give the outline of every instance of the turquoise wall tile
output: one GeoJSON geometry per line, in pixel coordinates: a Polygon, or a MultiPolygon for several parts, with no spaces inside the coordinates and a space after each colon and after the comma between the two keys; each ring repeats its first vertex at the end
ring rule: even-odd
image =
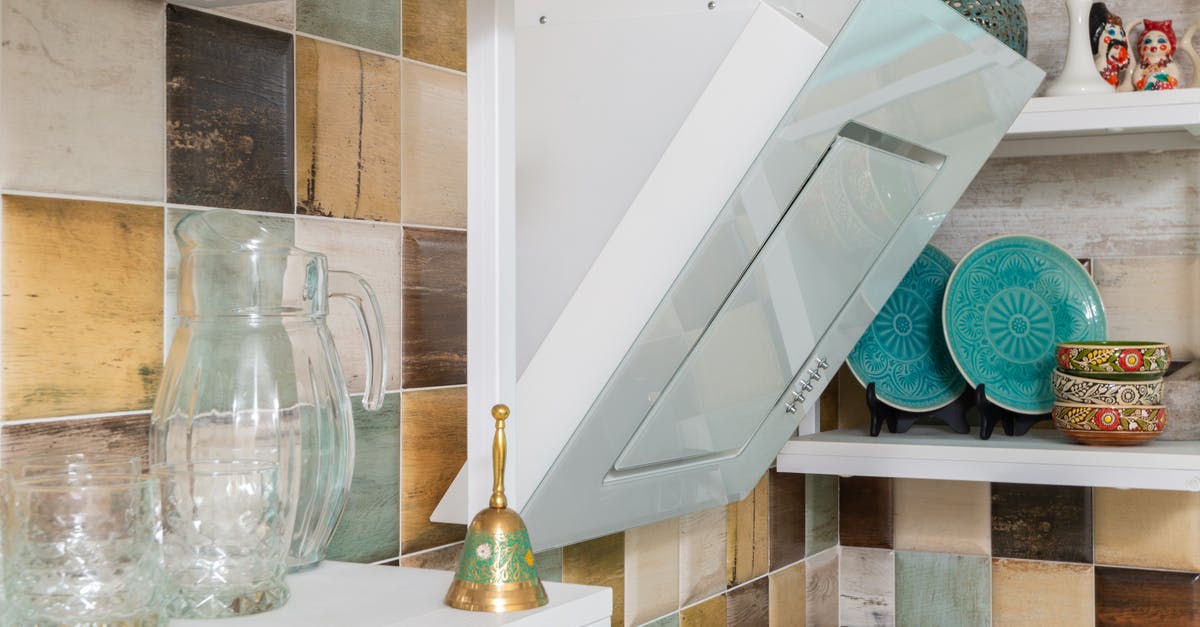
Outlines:
{"type": "Polygon", "coordinates": [[[401,54],[401,0],[296,0],[296,26],[299,31],[358,46],[391,54],[401,54]]]}
{"type": "Polygon", "coordinates": [[[644,624],[643,627],[679,627],[680,623],[679,613],[674,613],[659,618],[653,621],[644,624]]]}
{"type": "Polygon", "coordinates": [[[988,557],[916,552],[895,552],[896,602],[896,626],[901,627],[957,627],[966,625],[985,627],[991,624],[990,598],[991,578],[991,565],[988,557]]]}
{"type": "Polygon", "coordinates": [[[829,475],[810,475],[806,475],[805,504],[806,511],[805,518],[805,557],[810,556],[837,545],[838,541],[839,513],[839,477],[829,475]]]}
{"type": "Polygon", "coordinates": [[[562,548],[556,548],[535,554],[535,565],[540,579],[547,581],[562,582],[562,577],[563,559],[562,548]]]}
{"type": "Polygon", "coordinates": [[[399,555],[399,503],[400,393],[386,395],[384,407],[372,413],[362,409],[360,396],[352,397],[355,413],[356,458],[349,502],[331,541],[327,555],[327,559],[368,563],[399,555]]]}

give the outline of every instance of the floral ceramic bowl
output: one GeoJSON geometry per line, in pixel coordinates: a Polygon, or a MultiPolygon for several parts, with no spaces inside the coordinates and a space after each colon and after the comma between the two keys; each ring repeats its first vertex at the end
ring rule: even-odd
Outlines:
{"type": "Polygon", "coordinates": [[[1086,444],[1117,445],[1129,445],[1138,444],[1157,437],[1166,426],[1167,408],[1162,405],[1131,406],[1127,405],[1090,405],[1057,401],[1052,408],[1052,417],[1057,428],[1067,436],[1086,444]]]}
{"type": "Polygon", "coordinates": [[[1124,381],[1106,380],[1076,376],[1055,369],[1051,375],[1051,387],[1056,399],[1060,401],[1093,405],[1157,405],[1163,402],[1164,385],[1161,378],[1145,381],[1124,381]]]}
{"type": "Polygon", "coordinates": [[[1056,360],[1059,368],[1069,374],[1095,378],[1147,380],[1163,376],[1170,363],[1170,348],[1164,343],[1144,342],[1090,341],[1058,343],[1056,350],[1056,360]]]}

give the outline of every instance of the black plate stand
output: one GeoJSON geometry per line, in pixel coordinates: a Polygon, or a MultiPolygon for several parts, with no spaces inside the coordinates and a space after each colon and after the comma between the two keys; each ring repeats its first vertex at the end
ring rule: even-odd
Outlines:
{"type": "Polygon", "coordinates": [[[866,391],[866,401],[871,416],[870,435],[876,437],[880,434],[883,424],[887,424],[889,433],[904,433],[921,418],[930,418],[943,422],[957,433],[969,433],[970,427],[966,418],[966,410],[972,405],[972,394],[967,390],[947,406],[930,412],[910,412],[894,408],[879,400],[876,395],[874,382],[869,382],[866,391]]]}
{"type": "Polygon", "coordinates": [[[1020,436],[1028,432],[1035,423],[1052,418],[1049,413],[1033,415],[1013,412],[995,405],[986,397],[985,387],[982,383],[975,391],[975,403],[980,415],[980,438],[986,440],[990,438],[997,423],[1002,425],[1004,433],[1009,436],[1020,436]]]}

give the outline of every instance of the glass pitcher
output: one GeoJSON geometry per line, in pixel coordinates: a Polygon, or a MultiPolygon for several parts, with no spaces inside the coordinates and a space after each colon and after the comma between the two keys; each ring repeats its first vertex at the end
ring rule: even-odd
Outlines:
{"type": "Polygon", "coordinates": [[[297,249],[248,217],[232,211],[207,211],[188,215],[174,228],[181,255],[177,328],[168,353],[151,420],[150,463],[180,464],[231,459],[257,459],[277,462],[285,541],[289,542],[288,565],[294,571],[318,565],[347,500],[354,461],[354,436],[351,404],[343,373],[326,321],[330,296],[352,304],[364,338],[367,371],[363,407],[374,411],[382,406],[386,357],[379,305],[370,286],[356,274],[328,270],[325,255],[297,249]]]}

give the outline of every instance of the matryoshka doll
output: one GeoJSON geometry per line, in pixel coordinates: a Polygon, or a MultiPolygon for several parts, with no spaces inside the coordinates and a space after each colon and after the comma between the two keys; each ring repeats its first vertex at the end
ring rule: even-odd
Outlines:
{"type": "Polygon", "coordinates": [[[1091,8],[1089,23],[1091,31],[1091,46],[1096,66],[1102,78],[1119,91],[1129,91],[1130,87],[1123,81],[1124,75],[1130,64],[1127,36],[1120,17],[1110,12],[1104,2],[1095,2],[1091,8]]]}
{"type": "Polygon", "coordinates": [[[1171,20],[1154,21],[1146,18],[1143,22],[1144,29],[1137,41],[1138,62],[1132,70],[1132,83],[1134,91],[1166,90],[1178,88],[1182,78],[1180,68],[1173,58],[1177,48],[1177,41],[1171,20]]]}

